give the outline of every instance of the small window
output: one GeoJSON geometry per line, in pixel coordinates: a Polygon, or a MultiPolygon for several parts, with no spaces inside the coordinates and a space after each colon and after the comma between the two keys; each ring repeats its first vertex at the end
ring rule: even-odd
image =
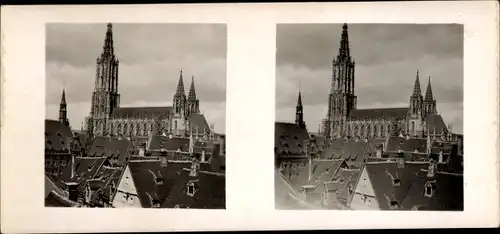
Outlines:
{"type": "Polygon", "coordinates": [[[61,137],[61,135],[58,131],[57,133],[57,136],[60,137],[61,137]]]}
{"type": "Polygon", "coordinates": [[[128,176],[126,177],[124,182],[126,183],[124,184],[128,184],[129,182],[129,177],[128,176]]]}
{"type": "Polygon", "coordinates": [[[435,189],[435,185],[432,183],[431,182],[427,182],[425,186],[425,196],[428,197],[432,197],[434,195],[435,189]]]}
{"type": "Polygon", "coordinates": [[[190,196],[194,196],[194,194],[196,191],[195,192],[195,187],[193,182],[189,182],[191,183],[188,183],[187,188],[187,195],[190,196]]]}
{"type": "Polygon", "coordinates": [[[389,204],[390,208],[393,209],[397,209],[399,207],[399,203],[396,201],[390,201],[389,204]]]}
{"type": "Polygon", "coordinates": [[[155,181],[157,185],[159,185],[163,184],[163,178],[159,177],[157,177],[155,181]]]}
{"type": "Polygon", "coordinates": [[[49,139],[47,142],[48,145],[51,145],[52,143],[49,139]]]}
{"type": "Polygon", "coordinates": [[[393,186],[400,186],[401,180],[399,178],[395,178],[394,180],[393,178],[393,186]]]}
{"type": "Polygon", "coordinates": [[[298,137],[295,135],[293,136],[295,140],[298,140],[298,137]]]}
{"type": "Polygon", "coordinates": [[[286,143],[285,142],[284,147],[288,148],[290,146],[288,145],[290,144],[286,143]]]}

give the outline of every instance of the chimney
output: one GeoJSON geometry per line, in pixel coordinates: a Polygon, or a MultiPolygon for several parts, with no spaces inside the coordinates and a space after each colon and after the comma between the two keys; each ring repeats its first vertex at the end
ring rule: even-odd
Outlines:
{"type": "Polygon", "coordinates": [[[376,152],[376,156],[377,158],[381,158],[382,157],[383,149],[383,145],[379,145],[381,146],[377,146],[376,152]]]}
{"type": "Polygon", "coordinates": [[[191,170],[189,176],[194,177],[198,176],[199,168],[200,166],[198,160],[195,158],[193,158],[191,166],[191,170]]]}
{"type": "Polygon", "coordinates": [[[368,138],[367,136],[364,140],[365,143],[368,143],[368,138]]]}
{"type": "Polygon", "coordinates": [[[69,200],[76,202],[77,202],[78,198],[78,192],[77,187],[78,189],[78,183],[72,182],[68,182],[70,183],[66,183],[67,193],[68,191],[69,196],[69,200]]]}
{"type": "Polygon", "coordinates": [[[172,139],[173,136],[172,133],[169,133],[169,137],[168,135],[169,139],[172,139]]]}
{"type": "Polygon", "coordinates": [[[168,164],[168,160],[167,156],[162,156],[160,160],[161,167],[167,167],[168,164]]]}
{"type": "Polygon", "coordinates": [[[405,166],[405,159],[404,152],[402,150],[398,150],[397,154],[398,162],[398,168],[404,168],[405,166]]]}
{"type": "Polygon", "coordinates": [[[71,179],[73,179],[75,174],[75,155],[72,155],[71,158],[71,179]]]}
{"type": "Polygon", "coordinates": [[[443,162],[443,151],[441,148],[439,152],[438,162],[441,162],[439,163],[443,162]]]}
{"type": "Polygon", "coordinates": [[[427,177],[429,178],[433,178],[435,175],[435,169],[436,165],[434,159],[430,159],[429,162],[427,177]]]}
{"type": "Polygon", "coordinates": [[[201,162],[205,162],[206,161],[205,156],[205,148],[202,149],[201,158],[201,162]]]}
{"type": "Polygon", "coordinates": [[[309,164],[308,169],[308,180],[309,182],[312,178],[312,158],[313,157],[309,156],[308,163],[309,164]]]}

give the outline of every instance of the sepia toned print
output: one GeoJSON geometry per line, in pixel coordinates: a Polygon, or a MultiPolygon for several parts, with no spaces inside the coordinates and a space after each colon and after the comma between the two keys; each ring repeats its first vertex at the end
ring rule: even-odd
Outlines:
{"type": "Polygon", "coordinates": [[[463,25],[361,24],[279,24],[277,28],[277,74],[275,138],[275,209],[297,209],[372,210],[463,210],[463,77],[463,25]],[[420,82],[426,82],[425,90],[420,82]]]}
{"type": "Polygon", "coordinates": [[[226,25],[194,24],[47,24],[47,107],[45,123],[45,207],[170,208],[213,209],[225,209],[225,87],[226,25]],[[187,91],[185,82],[190,82],[187,91]]]}

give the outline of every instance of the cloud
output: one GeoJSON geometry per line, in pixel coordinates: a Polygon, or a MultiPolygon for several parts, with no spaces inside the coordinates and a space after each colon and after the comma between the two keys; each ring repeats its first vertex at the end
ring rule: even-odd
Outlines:
{"type": "MultiPolygon", "coordinates": [[[[392,24],[374,25],[365,25],[355,24],[349,26],[349,36],[352,55],[356,62],[355,79],[355,91],[358,98],[358,108],[399,107],[406,107],[413,90],[417,70],[419,70],[421,89],[425,95],[430,75],[434,95],[437,100],[437,107],[444,119],[454,125],[454,131],[461,132],[463,127],[463,46],[463,27],[459,25],[396,25],[392,24]]],[[[331,60],[337,53],[340,45],[341,25],[313,24],[301,24],[299,25],[278,25],[277,29],[276,112],[276,119],[287,119],[293,121],[299,83],[302,94],[306,123],[316,125],[325,117],[331,80],[331,60]]]]}
{"type": "MultiPolygon", "coordinates": [[[[207,119],[215,122],[216,128],[223,132],[225,131],[226,67],[226,26],[222,24],[113,24],[113,36],[115,53],[120,62],[119,69],[119,90],[122,106],[140,105],[145,106],[153,106],[158,103],[162,103],[170,105],[178,83],[180,71],[182,68],[185,89],[187,93],[191,84],[191,77],[194,76],[197,95],[200,100],[200,108],[206,108],[207,119]]],[[[68,106],[68,114],[74,128],[79,128],[80,123],[90,110],[90,99],[93,91],[95,79],[95,60],[102,51],[106,28],[106,24],[47,24],[46,55],[46,101],[47,111],[46,118],[57,118],[58,107],[61,97],[61,91],[65,87],[68,106]]]]}

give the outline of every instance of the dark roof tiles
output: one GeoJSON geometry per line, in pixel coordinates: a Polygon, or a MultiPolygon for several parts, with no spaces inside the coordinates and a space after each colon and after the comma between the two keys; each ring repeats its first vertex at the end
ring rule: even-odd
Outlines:
{"type": "Polygon", "coordinates": [[[129,107],[115,108],[112,113],[111,116],[113,118],[145,118],[160,117],[164,117],[168,116],[171,112],[172,111],[172,107],[168,106],[169,107],[129,107]]]}
{"type": "Polygon", "coordinates": [[[275,149],[276,153],[291,154],[298,154],[300,155],[305,154],[307,144],[310,139],[309,135],[306,129],[299,128],[299,126],[293,123],[289,123],[275,122],[275,149]]]}
{"type": "Polygon", "coordinates": [[[67,151],[69,153],[70,148],[70,144],[73,137],[73,134],[69,126],[66,126],[55,120],[49,120],[45,119],[45,150],[67,151]]]}
{"type": "Polygon", "coordinates": [[[353,109],[349,114],[348,118],[353,121],[357,120],[372,119],[384,119],[384,120],[396,118],[396,119],[400,119],[405,117],[408,112],[408,108],[382,108],[380,109],[353,109]]]}

